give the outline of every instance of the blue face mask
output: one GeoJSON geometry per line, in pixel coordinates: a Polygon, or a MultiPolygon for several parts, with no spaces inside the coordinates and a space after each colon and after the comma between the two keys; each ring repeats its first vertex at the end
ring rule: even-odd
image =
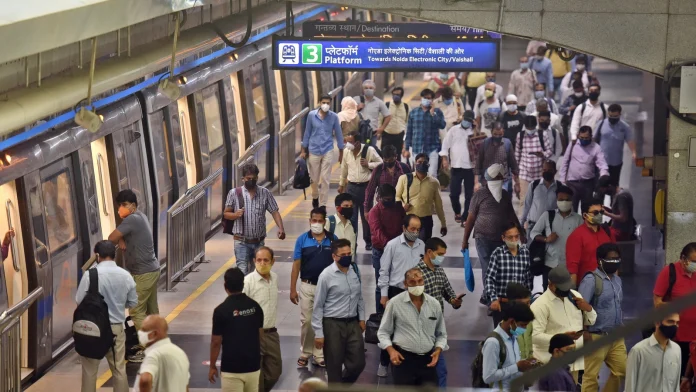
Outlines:
{"type": "Polygon", "coordinates": [[[437,266],[441,265],[444,261],[444,255],[438,255],[433,258],[432,261],[435,266],[437,266]]]}
{"type": "Polygon", "coordinates": [[[430,107],[431,103],[431,100],[426,98],[422,98],[421,101],[421,105],[425,107],[430,107]]]}
{"type": "Polygon", "coordinates": [[[451,99],[443,99],[443,102],[447,105],[448,105],[452,104],[453,100],[453,98],[449,98],[451,99]]]}
{"type": "Polygon", "coordinates": [[[685,268],[688,273],[692,273],[696,272],[696,263],[694,262],[689,262],[685,268]]]}
{"type": "Polygon", "coordinates": [[[462,129],[463,128],[467,129],[471,128],[472,124],[471,122],[465,120],[461,122],[462,129]]]}
{"type": "Polygon", "coordinates": [[[513,330],[511,330],[512,335],[516,336],[520,336],[524,334],[526,332],[526,328],[523,328],[518,326],[513,330]]]}
{"type": "Polygon", "coordinates": [[[579,139],[581,146],[589,146],[591,144],[592,140],[587,140],[579,139]]]}
{"type": "Polygon", "coordinates": [[[527,63],[520,63],[520,68],[523,70],[525,70],[529,68],[529,64],[527,63]]]}

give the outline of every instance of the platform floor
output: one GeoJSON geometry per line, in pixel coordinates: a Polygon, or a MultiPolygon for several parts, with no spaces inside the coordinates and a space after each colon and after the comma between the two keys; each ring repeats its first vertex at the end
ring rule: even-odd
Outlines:
{"type": "MultiPolygon", "coordinates": [[[[160,312],[168,318],[170,338],[187,352],[191,365],[190,391],[219,390],[220,386],[208,383],[207,377],[212,311],[226,296],[221,278],[225,271],[234,265],[233,240],[220,232],[206,244],[206,257],[210,262],[198,266],[198,272],[187,274],[188,282],[176,284],[176,292],[159,292],[160,312]]],[[[290,190],[277,197],[288,237],[282,241],[277,239],[275,226],[268,216],[269,230],[266,244],[275,250],[277,257],[273,270],[280,276],[277,326],[280,336],[284,372],[274,389],[281,391],[296,391],[301,380],[311,376],[325,377],[324,370],[311,366],[307,369],[298,369],[295,364],[299,353],[300,309],[289,301],[291,255],[297,235],[309,229],[308,218],[312,200],[304,200],[301,191],[290,190]]],[[[467,294],[459,311],[446,306],[445,313],[450,349],[445,354],[449,370],[448,386],[455,388],[464,388],[470,385],[470,365],[476,353],[477,345],[492,329],[491,319],[486,315],[486,308],[478,303],[482,288],[480,269],[475,270],[476,288],[474,293],[466,292],[459,248],[464,230],[452,220],[454,216],[447,192],[442,194],[450,231],[444,239],[448,246],[445,270],[456,292],[467,294]]],[[[636,220],[646,228],[642,249],[637,250],[636,275],[624,278],[624,311],[627,319],[636,317],[651,306],[651,288],[663,258],[660,233],[651,228],[651,179],[640,177],[640,171],[630,164],[630,154],[626,148],[621,185],[631,190],[635,200],[636,220]]],[[[640,72],[598,59],[593,65],[602,85],[602,101],[622,103],[626,120],[632,123],[640,110],[648,110],[651,117],[653,94],[651,80],[640,72]]],[[[73,351],[65,356],[48,372],[26,390],[33,392],[54,391],[58,388],[65,391],[77,391],[80,387],[81,370],[79,356],[73,351]]],[[[517,66],[519,56],[524,52],[526,41],[506,38],[503,42],[502,69],[497,80],[506,90],[510,71],[517,66]]],[[[374,312],[374,275],[369,254],[360,239],[358,250],[364,296],[368,314],[374,312]]],[[[367,366],[357,383],[377,386],[391,383],[391,379],[376,377],[379,351],[375,345],[366,345],[367,366]]],[[[414,108],[419,104],[418,92],[426,85],[420,78],[406,81],[406,94],[414,108]]],[[[648,121],[639,140],[641,155],[652,155],[652,124],[648,121]]],[[[98,386],[100,391],[111,391],[110,373],[106,361],[102,361],[98,386]]],[[[128,373],[132,386],[139,364],[128,364],[128,373]]],[[[335,165],[330,200],[336,195],[338,171],[335,165]]],[[[640,337],[636,335],[626,343],[630,348],[640,337]]],[[[439,221],[435,219],[434,233],[439,233],[439,221]]],[[[471,246],[472,256],[476,256],[475,247],[471,246]]],[[[535,286],[542,290],[539,278],[535,286]]],[[[334,213],[333,207],[329,206],[329,213],[334,213]]]]}

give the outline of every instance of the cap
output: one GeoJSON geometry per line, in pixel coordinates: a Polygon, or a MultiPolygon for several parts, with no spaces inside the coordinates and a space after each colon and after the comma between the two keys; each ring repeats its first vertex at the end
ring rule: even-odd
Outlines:
{"type": "Polygon", "coordinates": [[[548,275],[549,282],[554,284],[558,289],[563,291],[573,289],[574,285],[571,279],[571,275],[565,266],[557,266],[550,271],[548,275]]]}
{"type": "Polygon", "coordinates": [[[471,110],[466,110],[463,115],[463,120],[470,121],[468,122],[473,122],[475,119],[475,115],[473,111],[471,110]]]}
{"type": "Polygon", "coordinates": [[[496,163],[488,167],[484,176],[487,181],[491,181],[497,177],[498,175],[503,173],[503,165],[496,163]]]}
{"type": "Polygon", "coordinates": [[[514,94],[510,94],[506,97],[505,102],[513,101],[517,102],[518,100],[517,96],[514,95],[514,94]]]}

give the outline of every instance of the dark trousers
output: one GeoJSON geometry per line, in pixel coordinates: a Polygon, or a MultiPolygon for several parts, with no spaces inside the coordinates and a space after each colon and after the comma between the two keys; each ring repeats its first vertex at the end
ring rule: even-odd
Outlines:
{"type": "Polygon", "coordinates": [[[381,264],[380,260],[384,250],[380,250],[373,247],[372,252],[372,263],[375,273],[375,278],[376,286],[375,291],[376,313],[383,313],[385,309],[380,303],[381,295],[381,291],[377,283],[379,281],[381,264]]]}
{"type": "Polygon", "coordinates": [[[388,145],[393,145],[397,149],[397,153],[400,154],[403,149],[404,140],[404,136],[405,132],[402,132],[396,135],[389,134],[385,132],[382,134],[382,138],[381,151],[388,145]]]}
{"type": "MultiPolygon", "coordinates": [[[[390,358],[388,352],[385,350],[381,350],[380,357],[380,364],[384,366],[388,366],[390,362],[390,358]]],[[[388,298],[391,299],[395,296],[405,291],[405,290],[398,287],[390,286],[389,285],[388,292],[388,298]]]]}
{"type": "Polygon", "coordinates": [[[465,220],[468,214],[470,203],[473,194],[474,184],[474,174],[473,169],[453,168],[451,170],[450,197],[451,202],[455,215],[462,215],[462,220],[465,220]],[[462,214],[461,209],[460,196],[462,188],[462,181],[464,184],[464,195],[465,199],[464,208],[464,213],[462,214]]]}
{"type": "Polygon", "coordinates": [[[544,292],[547,290],[548,286],[548,278],[549,272],[553,269],[547,266],[544,266],[544,268],[542,272],[542,280],[543,290],[544,292]]]}
{"type": "Polygon", "coordinates": [[[616,166],[609,165],[608,168],[610,178],[613,184],[617,186],[619,185],[620,177],[623,164],[620,164],[616,166]]]}
{"type": "Polygon", "coordinates": [[[323,349],[328,381],[330,383],[346,383],[350,384],[356,381],[364,369],[365,365],[365,359],[364,344],[362,331],[356,316],[356,318],[348,320],[343,320],[328,318],[323,318],[323,328],[325,341],[323,349]]]}
{"type": "Polygon", "coordinates": [[[426,241],[432,237],[433,227],[433,220],[432,216],[427,216],[425,217],[420,217],[421,223],[421,229],[419,234],[419,238],[423,241],[425,242],[426,241]]]}
{"type": "Polygon", "coordinates": [[[498,311],[491,311],[491,315],[493,322],[494,329],[495,328],[499,325],[502,320],[503,322],[503,317],[502,312],[498,311]]]}
{"type": "Polygon", "coordinates": [[[595,186],[595,179],[587,179],[589,180],[573,181],[568,181],[567,184],[574,192],[572,203],[573,201],[573,211],[577,211],[580,203],[582,201],[592,198],[595,186]]]}
{"type": "Polygon", "coordinates": [[[472,111],[473,110],[474,110],[476,96],[477,94],[477,87],[474,88],[466,87],[465,86],[465,90],[467,101],[472,111]]]}
{"type": "Polygon", "coordinates": [[[690,349],[689,351],[690,342],[676,342],[679,346],[681,350],[681,375],[683,378],[690,358],[690,349]]]}
{"type": "Polygon", "coordinates": [[[406,351],[399,347],[394,345],[393,347],[405,358],[399,366],[392,366],[393,379],[395,385],[406,385],[415,386],[430,385],[434,386],[438,384],[438,377],[436,367],[426,367],[432,360],[430,355],[432,351],[426,354],[420,355],[406,351]]]}
{"type": "Polygon", "coordinates": [[[350,220],[356,234],[357,239],[358,227],[358,214],[362,220],[363,238],[366,244],[371,244],[371,237],[370,228],[364,210],[364,202],[367,185],[369,183],[365,182],[366,183],[358,184],[349,183],[345,191],[353,197],[353,213],[350,220]]]}

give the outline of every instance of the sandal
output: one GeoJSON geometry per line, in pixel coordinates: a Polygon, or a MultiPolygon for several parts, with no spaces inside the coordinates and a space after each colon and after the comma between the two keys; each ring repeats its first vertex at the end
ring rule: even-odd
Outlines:
{"type": "Polygon", "coordinates": [[[461,223],[462,221],[462,216],[460,215],[455,215],[455,222],[457,223],[461,223]]]}
{"type": "Polygon", "coordinates": [[[309,358],[301,357],[297,359],[297,365],[299,368],[303,368],[307,367],[309,362],[309,358]]]}
{"type": "Polygon", "coordinates": [[[320,366],[318,367],[324,368],[326,367],[325,362],[324,360],[318,361],[315,359],[313,359],[312,362],[315,366],[320,366]]]}

